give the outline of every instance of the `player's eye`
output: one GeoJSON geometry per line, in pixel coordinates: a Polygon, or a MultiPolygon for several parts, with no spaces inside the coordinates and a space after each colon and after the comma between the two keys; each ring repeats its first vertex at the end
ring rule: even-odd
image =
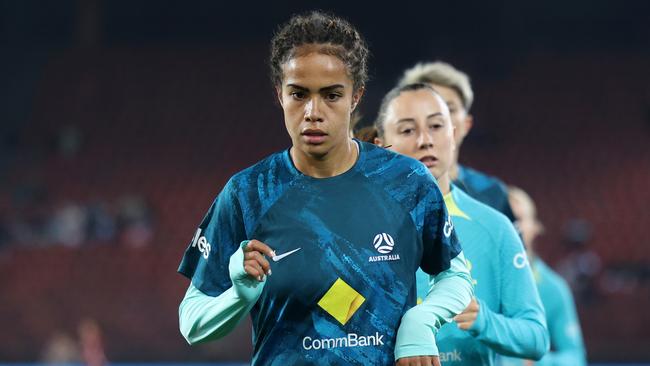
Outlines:
{"type": "Polygon", "coordinates": [[[340,94],[336,93],[328,93],[326,96],[326,100],[329,102],[334,102],[338,100],[338,99],[342,97],[340,94]]]}
{"type": "Polygon", "coordinates": [[[399,134],[406,135],[410,135],[414,133],[414,129],[412,128],[406,128],[399,131],[399,134]]]}
{"type": "Polygon", "coordinates": [[[444,125],[440,123],[435,123],[430,125],[430,129],[435,130],[437,130],[443,127],[444,127],[444,125]]]}
{"type": "Polygon", "coordinates": [[[300,91],[294,91],[289,94],[295,99],[298,100],[303,100],[306,98],[306,94],[304,92],[300,91]]]}

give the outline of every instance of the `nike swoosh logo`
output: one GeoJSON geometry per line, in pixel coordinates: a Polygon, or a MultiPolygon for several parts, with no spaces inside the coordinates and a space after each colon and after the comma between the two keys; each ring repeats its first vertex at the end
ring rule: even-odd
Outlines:
{"type": "Polygon", "coordinates": [[[275,262],[277,262],[286,257],[296,252],[302,248],[298,248],[280,255],[273,256],[272,259],[275,262]]]}

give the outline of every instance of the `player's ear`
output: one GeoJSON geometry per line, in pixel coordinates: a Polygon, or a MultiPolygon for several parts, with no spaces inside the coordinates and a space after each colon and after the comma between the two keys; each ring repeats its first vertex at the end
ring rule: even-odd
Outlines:
{"type": "Polygon", "coordinates": [[[465,134],[468,134],[471,129],[472,129],[473,125],[473,117],[472,115],[468,113],[465,118],[465,134]]]}
{"type": "Polygon", "coordinates": [[[534,225],[535,235],[536,236],[542,235],[544,233],[545,229],[544,225],[539,220],[535,219],[534,225]]]}
{"type": "Polygon", "coordinates": [[[384,147],[384,142],[382,138],[378,137],[375,137],[373,141],[374,144],[380,146],[384,147]]]}
{"type": "Polygon", "coordinates": [[[365,87],[359,87],[354,93],[352,97],[352,102],[351,111],[354,111],[357,106],[361,100],[362,97],[365,91],[365,87]]]}
{"type": "Polygon", "coordinates": [[[280,106],[283,107],[282,92],[282,88],[279,86],[277,86],[275,87],[276,97],[280,106]]]}

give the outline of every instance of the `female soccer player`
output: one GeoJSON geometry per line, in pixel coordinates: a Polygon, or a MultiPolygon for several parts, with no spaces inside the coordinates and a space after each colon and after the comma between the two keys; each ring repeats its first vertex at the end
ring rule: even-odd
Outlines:
{"type": "Polygon", "coordinates": [[[405,85],[415,83],[424,83],[432,85],[447,103],[454,128],[454,134],[456,145],[456,150],[449,173],[454,185],[463,190],[477,200],[494,208],[507,216],[510,220],[515,221],[509,203],[505,184],[497,178],[458,163],[458,157],[464,139],[473,126],[474,120],[470,110],[474,99],[474,95],[468,75],[449,64],[438,61],[436,62],[420,63],[405,71],[398,85],[405,85]]]}
{"type": "MultiPolygon", "coordinates": [[[[542,226],[537,217],[535,204],[531,198],[526,192],[519,188],[512,186],[508,188],[509,200],[528,253],[539,293],[546,312],[546,317],[550,338],[550,351],[539,361],[534,364],[538,366],[561,366],[565,365],[578,366],[586,366],[585,350],[580,326],[572,293],[566,281],[554,271],[540,258],[534,252],[536,237],[542,233],[542,226]]],[[[514,359],[505,359],[501,362],[502,366],[508,365],[517,366],[527,365],[525,361],[514,359]]]]}
{"type": "MultiPolygon", "coordinates": [[[[462,314],[455,317],[456,324],[443,325],[436,338],[440,352],[440,360],[446,365],[493,365],[496,352],[539,360],[548,349],[548,339],[543,310],[523,246],[512,224],[504,215],[472,198],[467,194],[450,183],[449,169],[454,160],[455,142],[448,107],[440,95],[428,84],[412,84],[393,89],[383,100],[375,126],[377,131],[376,143],[421,161],[436,178],[459,238],[464,245],[464,250],[476,288],[476,297],[462,314]]],[[[418,272],[418,293],[421,297],[427,294],[430,277],[423,272],[418,272]]]]}
{"type": "Polygon", "coordinates": [[[215,339],[227,334],[249,312],[253,322],[254,365],[393,365],[439,365],[434,335],[438,327],[462,311],[470,301],[473,292],[467,268],[440,194],[426,168],[415,160],[349,138],[350,116],[362,97],[367,76],[367,48],[359,33],[347,21],[321,12],[294,17],[278,31],[271,43],[271,76],[293,146],[287,150],[273,155],[232,177],[212,205],[183,256],[179,271],[192,281],[179,309],[181,331],[190,344],[215,339]],[[416,272],[419,267],[437,279],[425,301],[416,307],[416,272]]]}

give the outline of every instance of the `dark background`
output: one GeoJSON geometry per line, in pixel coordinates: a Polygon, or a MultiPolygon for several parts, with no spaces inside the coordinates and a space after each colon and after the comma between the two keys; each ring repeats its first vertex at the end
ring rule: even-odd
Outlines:
{"type": "Polygon", "coordinates": [[[0,361],[38,361],[56,336],[76,340],[80,322],[87,318],[99,326],[108,358],[113,361],[186,361],[247,360],[251,352],[247,326],[222,342],[192,348],[186,345],[177,328],[177,307],[188,282],[174,271],[205,210],[231,174],[290,144],[267,75],[268,44],[276,27],[293,13],[314,9],[330,10],[354,23],[369,42],[371,79],[361,109],[364,123],[372,123],[380,100],[406,68],[420,61],[447,60],[471,76],[475,94],[475,126],[462,149],[461,161],[528,190],[536,201],[547,231],[538,244],[540,254],[573,285],[590,361],[650,361],[650,322],[646,311],[650,303],[648,223],[650,219],[650,6],[647,1],[589,1],[393,2],[388,4],[353,2],[128,1],[124,0],[56,1],[0,1],[0,325],[0,361]]]}

